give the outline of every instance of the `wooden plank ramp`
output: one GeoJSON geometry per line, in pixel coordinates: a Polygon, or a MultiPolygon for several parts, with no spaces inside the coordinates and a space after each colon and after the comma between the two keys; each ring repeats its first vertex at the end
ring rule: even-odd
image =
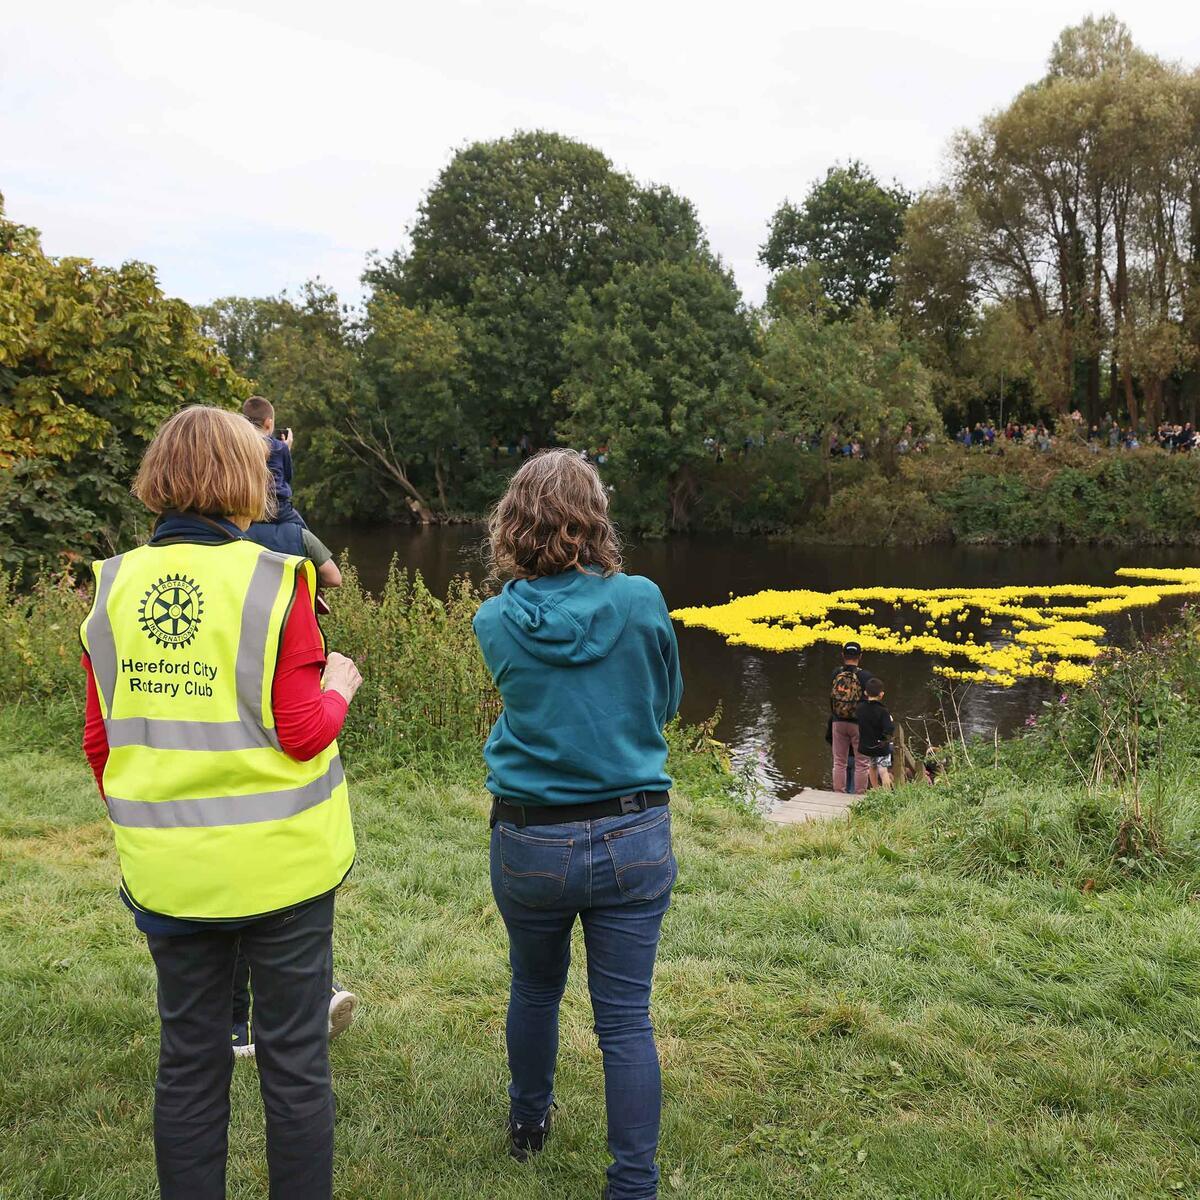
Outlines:
{"type": "Polygon", "coordinates": [[[804,788],[790,799],[778,802],[766,815],[768,820],[777,824],[792,824],[845,817],[854,798],[851,794],[804,788]]]}

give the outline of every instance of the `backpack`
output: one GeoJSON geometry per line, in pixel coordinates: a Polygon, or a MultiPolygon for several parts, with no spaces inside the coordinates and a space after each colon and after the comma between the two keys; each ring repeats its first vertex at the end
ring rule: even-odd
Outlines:
{"type": "Polygon", "coordinates": [[[854,720],[858,703],[862,700],[864,694],[857,668],[845,667],[837,672],[833,680],[830,696],[831,710],[835,720],[854,720]]]}

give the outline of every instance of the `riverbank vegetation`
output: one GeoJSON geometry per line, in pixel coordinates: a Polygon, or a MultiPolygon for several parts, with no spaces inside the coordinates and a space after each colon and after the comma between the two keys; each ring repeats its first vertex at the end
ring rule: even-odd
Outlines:
{"type": "Polygon", "coordinates": [[[1200,73],[1140,51],[1121,22],[1103,16],[1063,31],[1041,76],[1001,109],[951,139],[945,173],[918,194],[880,180],[859,161],[839,163],[765,222],[762,260],[774,273],[763,307],[748,307],[688,198],[617,171],[601,151],[548,131],[527,131],[458,149],[433,182],[399,248],[369,258],[361,301],[348,305],[317,281],[291,296],[221,298],[197,311],[161,295],[150,267],[47,258],[31,229],[0,219],[0,560],[16,568],[129,544],[140,529],[125,484],[155,422],[185,401],[237,404],[253,387],[274,399],[282,425],[295,427],[299,505],[314,519],[437,521],[481,514],[521,457],[542,444],[571,444],[596,456],[625,528],[650,535],[679,529],[746,529],[863,544],[930,541],[1189,541],[1195,534],[1195,490],[1189,457],[1107,449],[1153,431],[1160,419],[1195,423],[1200,392],[1200,73]],[[984,420],[1038,422],[1057,430],[1057,446],[1041,456],[1000,436],[1006,454],[958,454],[945,435],[984,420]],[[1109,415],[1123,437],[1083,441],[1109,415]]]}
{"type": "MultiPolygon", "coordinates": [[[[1111,659],[1089,684],[1040,710],[1014,741],[959,744],[944,782],[863,797],[849,821],[771,830],[741,804],[713,746],[696,733],[674,733],[676,849],[682,868],[656,975],[655,1018],[664,1061],[663,1196],[760,1200],[790,1195],[887,1200],[1043,1196],[1064,1200],[1188,1196],[1200,1189],[1200,1112],[1195,1095],[1200,1009],[1200,624],[1185,615],[1163,642],[1111,659]]],[[[471,597],[462,591],[443,604],[399,577],[376,601],[343,588],[327,628],[363,661],[365,681],[345,743],[360,845],[358,865],[341,895],[336,940],[338,972],[362,997],[359,1022],[333,1049],[339,1107],[338,1194],[345,1197],[540,1198],[598,1194],[604,1160],[601,1073],[579,970],[564,1001],[558,1122],[549,1151],[525,1168],[504,1156],[506,942],[488,892],[478,713],[481,671],[467,642],[471,597]],[[377,653],[390,643],[404,662],[377,653]]],[[[157,1041],[151,961],[115,893],[116,865],[101,804],[78,746],[82,681],[73,629],[86,601],[67,581],[0,600],[0,950],[10,1002],[0,1009],[0,1121],[11,1135],[0,1163],[0,1192],[41,1200],[67,1195],[122,1200],[154,1195],[149,1111],[157,1041]]],[[[253,1067],[237,1068],[230,1172],[233,1194],[264,1191],[261,1118],[253,1067]]]]}
{"type": "Polygon", "coordinates": [[[1150,448],[1131,451],[1095,449],[1074,439],[1062,439],[1045,453],[1029,445],[1010,446],[1002,456],[944,442],[899,457],[891,474],[879,462],[841,457],[834,460],[784,444],[769,444],[731,462],[708,462],[697,473],[697,493],[691,521],[692,530],[762,534],[850,546],[915,545],[950,542],[1003,545],[1080,543],[1118,546],[1195,544],[1200,538],[1200,459],[1150,448]]]}

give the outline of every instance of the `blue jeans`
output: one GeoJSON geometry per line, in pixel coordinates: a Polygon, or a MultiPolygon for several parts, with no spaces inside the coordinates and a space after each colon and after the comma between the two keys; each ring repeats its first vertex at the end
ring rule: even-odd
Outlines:
{"type": "Polygon", "coordinates": [[[572,929],[577,915],[582,922],[595,1027],[603,1057],[609,1146],[614,1161],[607,1171],[611,1200],[641,1200],[656,1197],[659,1172],[655,1162],[661,1113],[661,1073],[649,1013],[652,978],[662,921],[678,869],[672,852],[669,810],[656,808],[597,820],[523,827],[501,822],[492,829],[491,876],[494,896],[508,931],[512,977],[507,1022],[511,1115],[522,1123],[540,1123],[551,1106],[558,1044],[558,1013],[568,974],[572,929]]]}

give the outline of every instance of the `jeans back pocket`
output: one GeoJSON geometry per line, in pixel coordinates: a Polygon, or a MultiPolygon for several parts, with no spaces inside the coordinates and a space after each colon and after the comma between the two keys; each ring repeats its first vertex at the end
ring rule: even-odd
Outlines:
{"type": "Polygon", "coordinates": [[[619,889],[628,900],[647,901],[657,898],[675,881],[676,867],[673,854],[669,811],[664,811],[657,817],[606,833],[604,839],[612,860],[619,889]]]}
{"type": "Polygon", "coordinates": [[[575,839],[541,837],[500,824],[498,828],[503,884],[506,893],[517,902],[531,908],[547,908],[553,906],[563,897],[575,839]]]}

